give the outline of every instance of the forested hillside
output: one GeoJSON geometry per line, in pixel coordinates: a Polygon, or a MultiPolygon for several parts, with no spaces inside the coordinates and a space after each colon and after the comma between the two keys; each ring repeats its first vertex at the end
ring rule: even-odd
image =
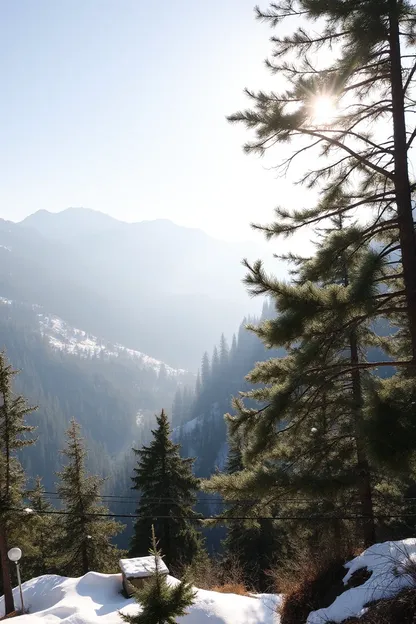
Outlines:
{"type": "Polygon", "coordinates": [[[196,458],[195,469],[198,476],[206,477],[212,474],[216,468],[224,469],[228,451],[227,438],[227,426],[223,415],[232,410],[231,401],[241,391],[250,387],[244,378],[257,362],[284,354],[284,350],[268,350],[255,334],[247,329],[248,325],[257,325],[260,321],[272,317],[275,312],[272,303],[264,302],[261,318],[245,318],[240,325],[237,334],[233,335],[230,346],[223,333],[219,342],[214,348],[211,356],[206,352],[202,358],[201,367],[194,394],[190,395],[188,389],[178,388],[172,408],[172,417],[175,437],[181,445],[185,455],[196,458]]]}
{"type": "Polygon", "coordinates": [[[194,375],[171,369],[149,358],[143,361],[132,357],[127,353],[114,351],[115,347],[108,343],[98,344],[61,324],[61,334],[54,330],[51,319],[32,306],[2,301],[0,305],[0,342],[14,368],[22,371],[16,378],[16,389],[27,397],[30,404],[39,407],[32,417],[32,422],[37,428],[38,443],[25,451],[23,461],[29,476],[43,475],[46,489],[53,490],[60,459],[58,451],[62,446],[70,418],[76,418],[81,425],[89,447],[89,467],[103,476],[111,474],[124,452],[129,451],[133,440],[139,444],[149,436],[150,424],[161,402],[170,405],[178,384],[189,383],[194,375]]]}

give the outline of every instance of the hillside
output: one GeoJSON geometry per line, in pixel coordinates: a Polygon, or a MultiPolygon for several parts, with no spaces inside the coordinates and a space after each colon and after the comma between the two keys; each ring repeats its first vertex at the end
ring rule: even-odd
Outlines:
{"type": "Polygon", "coordinates": [[[61,319],[49,314],[39,307],[15,302],[2,298],[0,302],[0,342],[14,368],[22,370],[16,378],[16,390],[26,396],[30,404],[40,408],[30,416],[30,422],[37,426],[38,443],[25,450],[23,460],[30,476],[43,475],[46,487],[53,490],[56,472],[60,462],[59,453],[64,441],[64,433],[71,418],[75,417],[81,424],[90,449],[89,462],[92,469],[108,476],[116,468],[118,459],[130,450],[133,441],[140,442],[147,439],[154,414],[165,404],[169,408],[178,385],[191,383],[195,377],[183,370],[176,370],[155,359],[117,344],[102,341],[82,330],[73,328],[61,319]]]}

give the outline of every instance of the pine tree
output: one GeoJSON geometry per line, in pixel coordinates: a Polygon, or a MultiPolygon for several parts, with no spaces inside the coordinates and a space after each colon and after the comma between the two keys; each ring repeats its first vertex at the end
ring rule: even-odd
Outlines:
{"type": "Polygon", "coordinates": [[[142,556],[148,552],[152,524],[154,525],[169,566],[189,564],[201,547],[201,538],[195,527],[198,516],[193,509],[196,502],[196,492],[199,487],[199,480],[192,475],[193,458],[183,459],[179,453],[180,445],[173,443],[170,438],[171,432],[168,419],[163,409],[161,413],[156,419],[157,428],[152,431],[153,439],[149,446],[144,446],[139,450],[133,449],[138,458],[138,464],[134,470],[133,487],[141,495],[137,511],[138,517],[136,521],[130,551],[132,556],[142,556]]]}
{"type": "Polygon", "coordinates": [[[232,342],[230,351],[229,358],[231,365],[234,365],[237,353],[237,339],[235,334],[233,334],[232,342]]]}
{"type": "MultiPolygon", "coordinates": [[[[231,517],[227,529],[227,535],[223,543],[224,554],[222,563],[225,568],[234,566],[236,561],[243,572],[245,585],[261,591],[266,591],[271,581],[267,575],[268,571],[277,561],[285,544],[286,537],[283,528],[279,529],[273,520],[264,519],[249,521],[234,518],[251,517],[250,503],[240,501],[225,513],[231,517]]],[[[244,470],[241,440],[237,436],[233,438],[229,437],[229,449],[226,467],[227,474],[236,475],[244,470]]],[[[224,517],[224,510],[220,515],[224,517]]]]}
{"type": "Polygon", "coordinates": [[[214,380],[218,380],[220,378],[221,370],[220,364],[220,360],[217,347],[215,346],[213,350],[212,361],[211,365],[212,377],[214,380]]]}
{"type": "Polygon", "coordinates": [[[62,564],[66,574],[74,576],[82,575],[92,570],[106,573],[114,572],[121,554],[116,547],[112,545],[110,540],[123,529],[121,524],[102,516],[109,512],[101,503],[100,491],[104,480],[96,476],[88,475],[85,464],[87,455],[84,441],[80,433],[80,425],[73,419],[67,432],[67,446],[62,452],[67,459],[67,463],[58,474],[60,481],[58,485],[58,490],[60,497],[64,503],[64,512],[62,526],[64,534],[61,541],[61,549],[64,555],[62,564]]]}
{"type": "Polygon", "coordinates": [[[414,104],[416,8],[408,0],[330,0],[277,0],[264,12],[257,8],[258,18],[284,30],[286,35],[273,37],[272,59],[267,65],[285,84],[280,91],[248,93],[255,107],[231,116],[230,121],[243,123],[255,133],[255,138],[245,146],[247,151],[263,152],[276,144],[295,141],[294,152],[288,157],[284,156],[278,166],[283,174],[301,154],[317,165],[301,174],[300,182],[319,191],[319,203],[312,208],[290,211],[278,207],[275,223],[265,228],[267,236],[288,235],[306,226],[315,225],[333,214],[353,214],[357,211],[363,215],[360,225],[355,228],[354,235],[358,243],[367,244],[387,235],[389,240],[379,253],[385,257],[395,251],[401,266],[399,283],[385,281],[386,297],[378,313],[382,316],[386,308],[397,313],[400,325],[409,335],[405,357],[399,365],[408,368],[408,374],[416,375],[416,244],[408,160],[416,134],[408,113],[414,104]],[[336,108],[332,119],[319,119],[320,102],[332,100],[336,108]],[[297,16],[302,18],[303,24],[293,31],[297,16]]]}
{"type": "Polygon", "coordinates": [[[181,617],[187,615],[187,608],[192,605],[195,599],[195,591],[185,577],[178,585],[170,586],[167,581],[166,576],[160,572],[160,562],[162,558],[162,554],[158,547],[155,535],[154,527],[152,525],[152,532],[151,536],[152,546],[149,553],[154,557],[155,565],[155,570],[153,576],[141,589],[137,589],[134,594],[136,601],[141,605],[142,611],[136,615],[127,615],[120,613],[123,620],[129,624],[176,624],[176,617],[181,617]]]}
{"type": "Polygon", "coordinates": [[[16,373],[7,362],[5,354],[0,352],[0,552],[3,592],[5,597],[5,614],[11,613],[14,609],[14,605],[7,557],[8,543],[8,537],[15,527],[20,526],[21,520],[14,510],[22,509],[25,480],[24,472],[17,456],[17,452],[36,441],[28,436],[34,428],[26,424],[25,417],[36,408],[29,407],[22,396],[14,395],[12,389],[12,380],[16,373]]]}
{"type": "Polygon", "coordinates": [[[226,371],[229,360],[229,350],[227,342],[225,337],[223,333],[221,336],[220,345],[220,354],[219,352],[220,367],[222,372],[226,371]]]}
{"type": "Polygon", "coordinates": [[[54,509],[46,497],[41,478],[37,476],[34,488],[28,494],[29,507],[32,511],[19,531],[24,532],[25,550],[25,561],[24,572],[27,578],[35,577],[46,574],[59,573],[60,556],[60,544],[62,536],[60,517],[53,514],[54,509]]]}
{"type": "Polygon", "coordinates": [[[198,369],[198,371],[195,386],[195,398],[198,399],[201,393],[202,388],[200,372],[198,369]]]}
{"type": "Polygon", "coordinates": [[[204,390],[207,386],[209,382],[211,375],[211,371],[209,357],[207,352],[205,352],[203,356],[201,367],[201,379],[202,389],[204,390]]]}
{"type": "Polygon", "coordinates": [[[174,427],[181,425],[183,421],[183,393],[181,387],[178,387],[175,393],[172,408],[172,423],[174,427]]]}
{"type": "MultiPolygon", "coordinates": [[[[370,469],[364,423],[364,401],[363,378],[368,388],[374,383],[367,373],[366,348],[370,345],[384,346],[383,340],[374,335],[370,325],[373,288],[382,267],[377,252],[365,248],[355,240],[352,228],[344,228],[337,217],[332,229],[325,231],[314,258],[296,262],[295,278],[291,286],[268,277],[259,265],[248,274],[247,281],[253,292],[272,296],[280,313],[276,319],[264,321],[255,331],[268,346],[286,346],[287,356],[260,363],[249,376],[250,382],[264,385],[242,394],[249,400],[260,403],[260,409],[245,406],[241,400],[236,401],[237,416],[229,418],[232,434],[238,434],[244,441],[243,462],[245,469],[238,477],[216,476],[208,486],[232,500],[234,496],[232,489],[238,484],[238,496],[257,498],[256,509],[259,515],[273,514],[269,501],[297,495],[305,501],[302,508],[286,506],[286,511],[328,514],[332,517],[345,508],[356,510],[363,519],[360,527],[365,545],[375,542],[373,500],[375,486],[380,487],[379,475],[370,469]]],[[[334,544],[338,544],[340,529],[338,522],[332,522],[334,544]]]]}

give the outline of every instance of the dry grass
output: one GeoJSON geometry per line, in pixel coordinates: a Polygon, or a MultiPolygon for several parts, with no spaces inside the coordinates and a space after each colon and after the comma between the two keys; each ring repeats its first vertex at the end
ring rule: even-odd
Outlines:
{"type": "Polygon", "coordinates": [[[199,560],[193,562],[191,566],[185,569],[195,586],[201,589],[219,591],[223,593],[238,593],[242,595],[248,595],[248,590],[244,581],[244,571],[237,558],[228,559],[227,565],[224,565],[224,561],[218,558],[214,559],[207,556],[199,560]],[[221,589],[221,588],[238,588],[238,591],[221,589]],[[244,593],[240,593],[243,589],[244,593]]]}
{"type": "Polygon", "coordinates": [[[251,597],[248,591],[245,586],[241,583],[227,583],[220,586],[216,586],[212,587],[212,591],[229,594],[235,594],[243,596],[247,596],[251,597]]]}

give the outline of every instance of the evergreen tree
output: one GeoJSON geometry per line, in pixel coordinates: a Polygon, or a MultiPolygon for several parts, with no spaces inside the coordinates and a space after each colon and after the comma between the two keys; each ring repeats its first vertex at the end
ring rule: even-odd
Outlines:
{"type": "Polygon", "coordinates": [[[195,397],[196,399],[200,396],[202,387],[201,380],[200,371],[198,370],[196,382],[195,387],[195,397]]]}
{"type": "Polygon", "coordinates": [[[24,572],[27,578],[31,578],[46,574],[59,573],[59,566],[61,557],[60,552],[60,542],[62,537],[62,533],[59,516],[53,514],[54,509],[45,496],[45,488],[43,487],[41,478],[37,476],[34,489],[28,493],[29,507],[32,511],[24,523],[24,527],[20,527],[20,531],[24,531],[25,551],[25,561],[24,572]]]}
{"type": "Polygon", "coordinates": [[[385,257],[395,251],[401,266],[399,281],[385,281],[385,304],[376,312],[382,316],[386,308],[395,310],[400,326],[408,332],[405,357],[399,364],[414,376],[416,371],[416,241],[411,194],[413,186],[409,178],[409,154],[416,136],[408,111],[413,107],[416,55],[413,44],[416,30],[416,8],[408,0],[331,0],[277,0],[264,12],[257,8],[258,18],[283,29],[286,35],[273,37],[272,59],[267,64],[283,85],[280,91],[248,93],[254,105],[253,109],[235,113],[229,120],[242,123],[255,132],[255,139],[246,145],[247,151],[263,152],[276,144],[296,141],[294,152],[279,163],[283,174],[300,154],[309,156],[308,162],[318,162],[317,166],[303,172],[300,182],[319,191],[319,203],[312,208],[290,211],[278,207],[276,222],[265,228],[267,236],[288,235],[308,225],[315,225],[332,215],[361,213],[364,217],[353,233],[358,243],[367,244],[387,235],[388,241],[379,253],[385,257]],[[332,100],[335,113],[323,120],[319,114],[319,107],[332,100]],[[303,24],[293,31],[297,16],[302,18],[303,24]]]}
{"type": "Polygon", "coordinates": [[[205,352],[203,356],[201,367],[201,379],[202,389],[206,388],[209,382],[211,375],[211,371],[209,357],[207,352],[205,352]]]}
{"type": "Polygon", "coordinates": [[[143,587],[135,591],[135,599],[140,604],[142,609],[140,613],[136,615],[128,615],[120,614],[123,620],[129,624],[176,624],[176,617],[181,617],[187,615],[187,608],[193,604],[195,597],[195,591],[185,577],[178,585],[170,586],[167,581],[166,576],[160,572],[160,563],[162,555],[158,548],[153,525],[151,534],[152,547],[149,553],[154,557],[155,565],[155,570],[151,579],[145,583],[143,587]]]}
{"type": "MultiPolygon", "coordinates": [[[[249,501],[239,503],[233,506],[224,514],[232,519],[228,522],[227,535],[223,543],[224,552],[223,559],[223,564],[225,568],[234,566],[237,561],[243,571],[245,584],[259,591],[268,591],[270,583],[268,572],[277,562],[285,545],[286,537],[282,527],[278,527],[273,520],[263,519],[251,521],[237,519],[234,517],[251,517],[251,505],[249,501]]],[[[244,470],[241,440],[236,436],[229,439],[229,449],[226,468],[228,474],[235,475],[244,470]]]]}
{"type": "Polygon", "coordinates": [[[16,373],[7,362],[5,354],[0,352],[0,555],[3,591],[5,598],[5,609],[6,615],[14,610],[14,604],[10,579],[7,554],[8,546],[8,536],[22,523],[14,510],[23,508],[23,498],[25,482],[25,476],[17,455],[21,449],[34,443],[34,439],[27,436],[35,429],[25,423],[26,416],[33,411],[34,407],[29,407],[22,396],[14,395],[12,389],[12,381],[16,373]]]}
{"type": "Polygon", "coordinates": [[[237,339],[235,334],[233,334],[233,337],[230,351],[229,358],[231,365],[234,365],[237,352],[237,339]]]}
{"type": "Polygon", "coordinates": [[[175,394],[173,403],[172,408],[172,423],[174,427],[181,425],[183,421],[183,395],[181,387],[178,387],[175,394]]]}
{"type": "MultiPolygon", "coordinates": [[[[286,506],[287,511],[328,514],[330,518],[343,509],[357,509],[357,515],[362,517],[360,528],[363,542],[368,545],[375,541],[375,528],[373,507],[374,490],[381,487],[380,474],[370,468],[364,424],[364,401],[363,378],[368,388],[373,381],[365,371],[368,364],[365,357],[366,346],[378,344],[383,347],[384,341],[376,336],[370,326],[372,296],[375,280],[382,270],[378,253],[359,245],[337,217],[331,229],[325,231],[314,258],[296,261],[295,280],[291,286],[268,277],[259,264],[248,274],[247,282],[253,292],[272,295],[280,314],[276,319],[264,321],[255,331],[267,345],[287,347],[286,357],[261,362],[249,376],[251,383],[263,383],[263,387],[243,393],[247,400],[260,403],[260,409],[245,406],[240,400],[235,401],[237,416],[229,419],[232,433],[237,433],[245,442],[243,457],[244,471],[237,476],[215,476],[208,488],[218,489],[225,497],[233,498],[232,488],[238,484],[239,496],[257,498],[256,510],[259,515],[274,514],[269,501],[296,495],[303,498],[303,508],[286,506]]],[[[338,522],[332,522],[334,544],[339,545],[340,529],[338,522]]]]}
{"type": "Polygon", "coordinates": [[[220,360],[217,347],[215,345],[213,352],[211,368],[212,372],[212,377],[214,380],[218,380],[220,376],[221,373],[220,360]]]}
{"type": "Polygon", "coordinates": [[[221,336],[220,345],[220,351],[219,355],[220,365],[221,371],[224,372],[226,371],[229,360],[229,350],[227,342],[225,337],[223,333],[221,336]]]}
{"type": "Polygon", "coordinates": [[[189,564],[201,547],[201,538],[195,527],[198,516],[193,509],[196,502],[196,492],[199,487],[199,481],[192,474],[193,458],[182,459],[179,452],[180,445],[173,443],[170,438],[171,432],[168,419],[163,409],[157,420],[157,428],[152,431],[153,439],[149,446],[144,446],[139,450],[133,449],[138,458],[138,464],[134,470],[133,488],[139,492],[140,498],[130,551],[132,556],[142,556],[148,552],[152,525],[154,525],[169,566],[189,564]]]}
{"type": "Polygon", "coordinates": [[[121,553],[112,545],[110,540],[123,529],[121,524],[102,516],[109,512],[101,503],[100,490],[104,480],[96,476],[87,474],[85,462],[87,453],[83,439],[80,434],[80,425],[73,419],[67,432],[67,446],[62,452],[67,459],[67,463],[58,474],[60,481],[58,485],[58,490],[60,497],[64,503],[64,512],[62,527],[64,534],[61,541],[61,549],[63,553],[63,567],[66,574],[74,576],[82,575],[92,570],[104,573],[110,573],[115,571],[121,553]]]}

